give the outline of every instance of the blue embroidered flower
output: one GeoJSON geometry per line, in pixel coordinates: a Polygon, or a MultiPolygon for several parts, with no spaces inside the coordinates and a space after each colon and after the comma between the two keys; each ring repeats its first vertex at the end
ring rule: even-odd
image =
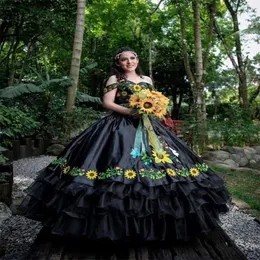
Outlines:
{"type": "Polygon", "coordinates": [[[133,148],[130,154],[131,154],[133,158],[137,158],[137,157],[141,156],[141,154],[137,148],[133,148]]]}

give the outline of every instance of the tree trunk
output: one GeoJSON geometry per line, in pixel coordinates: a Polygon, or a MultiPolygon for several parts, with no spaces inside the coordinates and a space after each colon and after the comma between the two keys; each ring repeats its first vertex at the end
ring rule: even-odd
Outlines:
{"type": "Polygon", "coordinates": [[[150,78],[153,78],[152,65],[152,33],[151,16],[150,18],[149,33],[149,44],[148,42],[149,46],[149,74],[150,78]]]}
{"type": "MultiPolygon", "coordinates": [[[[233,7],[230,1],[231,0],[224,0],[226,6],[232,18],[233,25],[233,29],[235,40],[235,49],[237,61],[237,66],[236,71],[238,75],[239,81],[239,101],[241,106],[243,107],[247,107],[248,105],[248,94],[247,83],[246,66],[246,62],[247,61],[243,60],[242,53],[242,45],[240,37],[239,30],[238,13],[241,2],[238,0],[237,1],[236,7],[233,7]]],[[[234,61],[233,64],[234,66],[234,61]]]]}
{"type": "Polygon", "coordinates": [[[72,112],[75,103],[75,99],[77,90],[79,74],[81,57],[83,40],[84,31],[85,13],[86,4],[86,0],[77,0],[77,16],[75,33],[74,38],[73,50],[71,66],[70,70],[70,74],[73,80],[73,84],[72,85],[68,90],[67,101],[66,108],[68,112],[72,112]]]}
{"type": "Polygon", "coordinates": [[[195,110],[198,126],[198,143],[200,150],[204,150],[206,146],[207,136],[207,127],[206,120],[207,118],[206,113],[206,109],[204,97],[204,91],[203,72],[203,67],[202,44],[201,36],[200,19],[200,0],[194,0],[192,4],[193,8],[194,28],[194,35],[195,57],[195,86],[191,89],[193,89],[194,103],[195,110]]]}
{"type": "Polygon", "coordinates": [[[11,59],[9,67],[8,83],[8,87],[9,86],[13,85],[14,81],[15,71],[15,52],[11,55],[11,59]]]}

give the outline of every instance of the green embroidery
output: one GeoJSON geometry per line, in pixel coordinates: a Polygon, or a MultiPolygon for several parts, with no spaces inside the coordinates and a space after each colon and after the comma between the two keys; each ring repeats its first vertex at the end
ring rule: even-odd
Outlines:
{"type": "Polygon", "coordinates": [[[176,170],[177,175],[184,176],[182,177],[187,177],[191,174],[190,173],[188,169],[183,169],[185,168],[176,170]]]}
{"type": "Polygon", "coordinates": [[[103,90],[104,94],[105,94],[110,91],[118,87],[118,83],[114,83],[110,85],[105,87],[103,90]]]}
{"type": "Polygon", "coordinates": [[[195,165],[197,169],[198,168],[201,172],[202,171],[206,172],[208,170],[209,166],[207,164],[203,163],[202,164],[198,163],[195,165]]]}
{"type": "Polygon", "coordinates": [[[115,176],[119,176],[123,174],[123,170],[121,168],[117,167],[115,168],[109,168],[104,172],[99,175],[98,179],[105,179],[110,178],[115,176]]]}
{"type": "Polygon", "coordinates": [[[82,169],[75,167],[70,171],[69,171],[68,175],[75,176],[84,176],[86,174],[85,171],[82,170],[82,169]]]}
{"type": "Polygon", "coordinates": [[[152,157],[146,154],[144,154],[141,158],[141,159],[144,163],[144,165],[148,165],[152,163],[152,157]]]}
{"type": "Polygon", "coordinates": [[[66,165],[67,161],[67,160],[63,158],[59,158],[54,160],[50,163],[53,165],[57,166],[61,166],[61,167],[66,165]]]}
{"type": "Polygon", "coordinates": [[[143,177],[145,177],[153,179],[160,179],[165,177],[166,175],[166,173],[164,172],[158,171],[152,169],[148,170],[140,171],[139,174],[143,177]]]}
{"type": "MultiPolygon", "coordinates": [[[[128,178],[131,179],[135,178],[137,173],[144,178],[155,179],[153,180],[165,178],[167,173],[169,176],[175,177],[174,171],[176,174],[176,176],[180,176],[185,177],[191,176],[195,177],[199,176],[201,171],[207,171],[209,167],[207,164],[203,163],[202,164],[198,163],[193,167],[189,169],[181,168],[183,169],[175,169],[167,168],[167,172],[166,171],[150,169],[140,169],[138,173],[133,170],[129,169],[124,170],[117,166],[117,167],[113,168],[109,168],[104,172],[99,173],[95,170],[91,170],[81,169],[77,167],[70,168],[72,167],[67,164],[67,160],[63,158],[59,158],[52,161],[52,165],[60,167],[63,173],[63,174],[73,176],[73,177],[80,176],[84,176],[91,180],[98,179],[102,180],[117,176],[121,176],[123,175],[128,178]],[[128,172],[134,172],[134,174],[130,176],[128,172]]],[[[152,161],[150,156],[144,155],[142,159],[145,165],[149,165],[152,161]]]]}

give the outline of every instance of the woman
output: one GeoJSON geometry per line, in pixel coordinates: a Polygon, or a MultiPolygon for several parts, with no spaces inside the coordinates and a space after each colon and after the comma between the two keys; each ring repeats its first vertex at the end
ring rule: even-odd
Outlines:
{"type": "Polygon", "coordinates": [[[39,173],[37,180],[26,190],[28,194],[21,206],[24,215],[30,218],[43,221],[45,225],[50,227],[52,233],[57,235],[83,237],[94,240],[107,238],[116,241],[139,240],[143,241],[160,240],[187,240],[199,234],[209,232],[217,226],[218,213],[227,211],[227,203],[229,196],[223,184],[223,180],[218,176],[195,154],[180,140],[157,120],[149,117],[148,123],[151,127],[146,128],[143,123],[144,119],[127,105],[134,90],[153,89],[153,84],[151,79],[140,74],[138,56],[134,51],[128,48],[123,48],[118,51],[113,60],[112,70],[114,74],[108,79],[104,92],[104,107],[114,112],[88,128],[70,143],[57,159],[39,173]],[[163,151],[159,155],[151,149],[152,138],[158,140],[163,151]],[[140,154],[136,148],[137,143],[141,144],[145,154],[140,154]]]}

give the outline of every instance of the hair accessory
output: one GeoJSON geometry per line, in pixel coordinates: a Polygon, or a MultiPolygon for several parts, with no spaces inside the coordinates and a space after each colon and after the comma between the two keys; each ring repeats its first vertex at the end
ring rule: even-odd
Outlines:
{"type": "MultiPolygon", "coordinates": [[[[120,55],[124,52],[125,52],[127,51],[123,51],[119,53],[115,56],[116,61],[118,58],[119,60],[120,55]]],[[[129,51],[137,57],[138,56],[136,52],[132,51],[129,51]]]]}

